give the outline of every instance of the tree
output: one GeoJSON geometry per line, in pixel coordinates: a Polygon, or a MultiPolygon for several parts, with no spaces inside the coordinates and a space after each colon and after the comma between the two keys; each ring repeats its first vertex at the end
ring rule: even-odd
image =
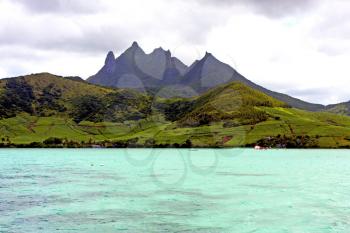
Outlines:
{"type": "Polygon", "coordinates": [[[152,137],[151,139],[147,139],[145,142],[145,146],[148,147],[153,147],[156,143],[156,142],[152,137]]]}
{"type": "Polygon", "coordinates": [[[42,142],[46,145],[58,145],[62,144],[62,139],[54,137],[51,137],[47,139],[42,142]]]}
{"type": "Polygon", "coordinates": [[[192,141],[189,139],[188,138],[182,146],[184,148],[192,148],[192,141]]]}
{"type": "Polygon", "coordinates": [[[13,117],[19,112],[26,112],[32,115],[33,111],[32,104],[35,98],[32,88],[24,79],[16,78],[7,80],[5,86],[5,90],[4,94],[0,97],[0,118],[4,117],[5,118],[13,117]]]}
{"type": "Polygon", "coordinates": [[[74,110],[71,115],[72,115],[73,119],[76,123],[80,123],[80,122],[85,120],[87,121],[98,122],[103,121],[103,114],[104,114],[106,110],[105,106],[100,99],[95,96],[93,96],[87,95],[74,100],[73,102],[74,106],[74,110]]]}

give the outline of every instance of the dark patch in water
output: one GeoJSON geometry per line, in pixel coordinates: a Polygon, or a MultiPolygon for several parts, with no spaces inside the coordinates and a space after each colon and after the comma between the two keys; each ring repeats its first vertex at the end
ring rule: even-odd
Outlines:
{"type": "Polygon", "coordinates": [[[148,198],[151,196],[143,193],[132,193],[107,191],[98,191],[96,192],[87,192],[80,195],[80,198],[88,199],[105,198],[113,198],[117,197],[128,198],[148,198]]]}
{"type": "Polygon", "coordinates": [[[74,200],[69,198],[64,198],[57,195],[53,195],[47,196],[35,194],[36,195],[15,195],[13,196],[0,194],[0,199],[2,200],[0,203],[0,213],[6,213],[16,211],[22,211],[29,208],[46,206],[54,204],[66,204],[74,202],[74,200]]]}
{"type": "Polygon", "coordinates": [[[99,231],[103,230],[107,232],[157,232],[208,232],[212,233],[219,232],[225,232],[225,229],[216,227],[202,227],[194,226],[173,221],[171,221],[172,217],[168,213],[131,211],[122,209],[105,209],[107,210],[95,211],[88,211],[72,213],[59,213],[44,215],[33,216],[26,218],[16,218],[8,224],[4,225],[7,232],[21,232],[20,230],[25,228],[27,232],[42,232],[45,228],[45,232],[63,231],[74,232],[93,232],[91,226],[96,227],[99,231]]]}
{"type": "Polygon", "coordinates": [[[93,179],[101,180],[101,179],[105,180],[108,179],[106,180],[116,181],[120,181],[125,179],[125,177],[122,177],[115,174],[106,174],[100,173],[102,174],[97,174],[89,175],[88,178],[93,179]]]}
{"type": "Polygon", "coordinates": [[[160,191],[159,194],[163,194],[167,195],[170,194],[174,194],[174,195],[178,194],[191,197],[207,199],[212,200],[217,200],[230,199],[233,197],[231,196],[222,194],[220,195],[208,195],[196,190],[168,190],[164,191],[160,191]]]}
{"type": "Polygon", "coordinates": [[[188,232],[191,233],[218,233],[227,232],[224,228],[214,227],[202,227],[194,226],[187,224],[182,224],[174,222],[153,222],[147,225],[151,226],[152,232],[165,232],[184,233],[188,232]]]}
{"type": "Polygon", "coordinates": [[[229,176],[246,177],[262,177],[271,176],[275,176],[277,175],[271,174],[261,174],[245,173],[239,173],[223,172],[216,172],[217,175],[225,176],[229,176]]]}
{"type": "Polygon", "coordinates": [[[178,217],[180,216],[185,217],[189,217],[198,215],[199,212],[203,210],[207,210],[214,207],[216,205],[210,202],[204,203],[199,203],[198,201],[192,200],[187,201],[174,199],[172,199],[168,201],[161,201],[157,202],[155,206],[156,206],[157,209],[161,209],[161,211],[153,212],[159,215],[169,216],[169,215],[178,217]]]}
{"type": "Polygon", "coordinates": [[[17,229],[26,229],[26,231],[30,231],[37,232],[42,230],[40,229],[44,229],[48,232],[58,231],[81,232],[81,226],[85,224],[89,226],[95,226],[101,228],[102,225],[114,223],[125,223],[134,222],[147,217],[147,213],[139,212],[135,211],[121,210],[107,210],[95,211],[89,211],[70,213],[63,213],[59,211],[53,214],[32,216],[27,218],[15,218],[9,223],[7,225],[8,232],[14,231],[15,232],[21,232],[17,229]]]}
{"type": "Polygon", "coordinates": [[[146,177],[154,178],[169,177],[172,175],[168,174],[162,173],[164,174],[153,174],[145,176],[146,177]]]}
{"type": "Polygon", "coordinates": [[[255,188],[270,189],[290,189],[294,187],[281,186],[267,185],[248,184],[246,185],[242,185],[242,186],[255,188]]]}

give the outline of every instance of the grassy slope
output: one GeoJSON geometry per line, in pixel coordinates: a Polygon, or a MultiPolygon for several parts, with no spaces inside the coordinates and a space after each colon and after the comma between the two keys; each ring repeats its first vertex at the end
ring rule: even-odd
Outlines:
{"type": "MultiPolygon", "coordinates": [[[[122,123],[102,122],[98,123],[86,122],[81,122],[78,124],[74,123],[71,119],[60,117],[40,117],[30,116],[27,114],[22,114],[14,118],[0,120],[0,137],[9,137],[11,141],[17,144],[23,143],[24,144],[32,142],[41,142],[50,137],[66,138],[75,141],[87,141],[91,139],[96,141],[100,141],[108,139],[125,139],[133,137],[141,132],[145,136],[147,133],[147,129],[152,129],[152,132],[155,132],[154,127],[160,125],[151,120],[147,121],[143,120],[137,122],[133,121],[122,123]]],[[[166,126],[162,124],[161,127],[166,126]]]]}
{"type": "Polygon", "coordinates": [[[223,106],[226,108],[223,110],[230,110],[232,103],[237,103],[247,106],[267,105],[276,106],[286,106],[286,104],[267,95],[261,92],[255,90],[241,83],[237,82],[233,82],[231,83],[222,85],[209,91],[205,93],[199,97],[196,103],[199,107],[209,104],[217,106],[223,106]]]}
{"type": "Polygon", "coordinates": [[[157,143],[182,143],[191,138],[193,144],[197,146],[212,146],[222,142],[222,139],[227,136],[232,137],[224,146],[242,146],[253,143],[264,137],[282,135],[296,136],[301,135],[318,136],[319,147],[331,147],[350,146],[350,141],[345,139],[350,136],[350,119],[346,117],[325,113],[314,114],[295,109],[269,108],[262,108],[273,116],[269,120],[253,125],[248,125],[229,128],[224,128],[222,123],[213,123],[208,126],[180,128],[176,126],[176,123],[166,122],[159,123],[159,120],[142,120],[139,122],[130,122],[126,124],[114,123],[99,123],[83,122],[76,124],[70,120],[61,118],[49,117],[41,118],[24,115],[0,121],[0,134],[9,136],[12,142],[19,143],[29,143],[35,141],[40,142],[50,137],[66,138],[70,140],[79,141],[87,141],[90,139],[97,141],[110,140],[124,140],[139,137],[139,144],[144,142],[148,139],[154,138],[157,143]],[[281,118],[278,120],[273,119],[277,116],[281,118]]]}
{"type": "Polygon", "coordinates": [[[253,142],[260,138],[268,136],[284,135],[295,136],[303,136],[308,135],[312,137],[318,137],[319,147],[333,147],[346,146],[350,145],[350,141],[344,139],[350,136],[350,118],[328,113],[312,113],[300,110],[294,109],[270,108],[264,108],[265,111],[275,117],[280,117],[280,120],[271,119],[255,126],[253,130],[248,135],[248,142],[253,142]]]}
{"type": "Polygon", "coordinates": [[[222,123],[214,123],[209,126],[205,126],[193,128],[184,128],[168,127],[168,130],[161,132],[158,136],[158,140],[166,142],[167,141],[183,140],[186,138],[194,139],[195,144],[204,146],[216,142],[220,142],[226,135],[233,138],[229,141],[224,146],[241,146],[253,143],[265,137],[281,135],[292,136],[303,136],[307,135],[318,138],[319,147],[333,147],[350,146],[350,141],[346,139],[350,136],[350,118],[327,113],[319,113],[315,114],[300,110],[294,109],[288,109],[276,107],[273,108],[267,107],[260,108],[268,113],[272,116],[266,121],[253,125],[247,125],[228,128],[224,128],[222,123]],[[278,120],[274,119],[279,116],[278,120]]]}

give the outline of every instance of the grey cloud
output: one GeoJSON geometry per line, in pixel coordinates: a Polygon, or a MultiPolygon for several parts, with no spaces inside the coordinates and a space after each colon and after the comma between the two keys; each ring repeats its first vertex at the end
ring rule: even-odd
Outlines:
{"type": "Polygon", "coordinates": [[[94,19],[95,15],[84,16],[84,21],[80,15],[62,15],[62,11],[72,11],[78,7],[80,11],[95,6],[97,2],[102,2],[102,0],[83,1],[81,0],[47,0],[43,1],[39,0],[13,0],[19,4],[22,4],[31,11],[49,13],[45,15],[36,15],[32,12],[29,14],[23,14],[23,17],[15,17],[11,20],[0,22],[0,46],[25,46],[29,48],[45,49],[50,50],[62,50],[70,52],[80,52],[86,54],[106,53],[110,50],[118,52],[123,50],[130,46],[131,42],[136,40],[141,41],[145,36],[157,38],[161,32],[167,36],[172,35],[181,35],[178,41],[188,44],[192,44],[197,45],[205,42],[206,36],[210,29],[224,21],[225,17],[221,15],[214,15],[215,11],[209,11],[210,17],[202,17],[203,11],[200,9],[195,9],[189,8],[190,14],[180,17],[174,14],[170,16],[166,14],[159,16],[165,19],[158,20],[151,25],[141,21],[134,24],[128,24],[125,18],[119,19],[117,15],[115,21],[112,20],[107,23],[99,23],[100,18],[94,19]]]}
{"type": "Polygon", "coordinates": [[[279,84],[268,82],[263,82],[259,84],[271,90],[281,92],[299,99],[313,103],[324,104],[324,105],[337,103],[343,101],[348,101],[349,96],[347,91],[338,89],[337,92],[338,101],[333,101],[335,100],[330,98],[335,94],[334,92],[334,88],[324,87],[306,87],[300,88],[301,85],[297,83],[293,84],[290,81],[290,88],[286,88],[288,85],[285,83],[279,83],[279,84]]]}
{"type": "Polygon", "coordinates": [[[69,51],[73,51],[83,53],[91,53],[93,54],[102,52],[106,53],[111,50],[120,51],[124,49],[128,46],[130,46],[130,42],[134,40],[134,37],[131,32],[121,28],[107,27],[102,26],[97,30],[88,30],[84,31],[80,36],[69,38],[63,37],[41,43],[34,43],[37,48],[51,49],[56,50],[56,49],[69,51]]]}
{"type": "Polygon", "coordinates": [[[317,0],[260,0],[194,0],[200,3],[204,2],[216,6],[223,6],[221,5],[230,6],[238,5],[245,6],[251,8],[256,12],[272,18],[278,18],[286,16],[293,14],[302,12],[316,6],[316,3],[320,4],[323,1],[317,0]]]}
{"type": "Polygon", "coordinates": [[[25,9],[35,13],[71,13],[75,14],[86,13],[93,13],[103,9],[103,3],[99,0],[67,0],[14,0],[12,1],[24,7],[25,9]]]}
{"type": "Polygon", "coordinates": [[[347,41],[344,40],[344,43],[340,43],[341,40],[336,40],[338,41],[331,40],[333,41],[321,42],[317,47],[318,51],[325,54],[329,56],[337,56],[341,55],[348,54],[350,53],[350,46],[347,41]]]}
{"type": "Polygon", "coordinates": [[[0,56],[0,61],[2,65],[4,62],[13,60],[14,61],[21,59],[26,60],[32,60],[37,61],[41,59],[42,59],[42,54],[38,54],[38,51],[34,49],[23,48],[22,46],[14,46],[6,45],[4,46],[0,46],[0,54],[3,56],[0,56]]]}
{"type": "Polygon", "coordinates": [[[330,9],[329,11],[315,27],[311,30],[310,34],[314,39],[317,43],[317,47],[319,51],[326,54],[330,56],[335,56],[344,54],[348,54],[350,50],[349,39],[350,41],[350,17],[348,13],[350,9],[350,3],[344,4],[335,12],[330,9]]]}
{"type": "MultiPolygon", "coordinates": [[[[317,103],[326,104],[324,105],[330,104],[334,104],[334,103],[330,98],[334,93],[334,89],[330,88],[315,88],[295,89],[289,89],[283,90],[283,88],[282,87],[282,92],[306,101],[317,103]]],[[[340,99],[340,100],[347,101],[348,97],[348,93],[345,93],[339,90],[337,94],[340,99]]]]}
{"type": "Polygon", "coordinates": [[[325,14],[317,25],[317,26],[313,28],[312,33],[317,37],[322,37],[326,36],[328,38],[335,38],[350,39],[350,16],[349,14],[350,4],[348,1],[347,4],[342,4],[341,8],[338,8],[336,12],[331,10],[331,9],[327,13],[329,14],[325,14]]]}
{"type": "Polygon", "coordinates": [[[26,69],[23,65],[19,64],[18,65],[18,60],[15,64],[15,62],[8,62],[4,64],[5,63],[2,63],[5,69],[6,68],[6,73],[12,74],[7,76],[1,77],[0,78],[0,79],[5,78],[13,77],[23,75],[28,74],[28,69],[26,69]]]}
{"type": "Polygon", "coordinates": [[[301,96],[306,95],[316,95],[322,93],[323,93],[327,94],[333,92],[328,88],[320,88],[318,87],[310,88],[306,86],[301,86],[303,87],[298,86],[296,82],[291,81],[289,86],[287,86],[285,82],[280,82],[278,83],[267,81],[259,83],[259,84],[271,90],[285,92],[291,95],[301,96]]]}
{"type": "Polygon", "coordinates": [[[79,33],[73,33],[73,31],[68,30],[64,30],[58,25],[53,24],[46,26],[41,24],[34,26],[35,30],[29,27],[18,25],[8,24],[0,28],[0,34],[3,35],[0,39],[0,46],[23,46],[31,48],[50,50],[58,50],[70,52],[78,52],[88,54],[94,54],[108,51],[113,49],[118,51],[124,49],[135,39],[135,35],[127,29],[112,25],[107,25],[96,27],[87,27],[83,26],[79,28],[79,33]],[[24,36],[17,36],[20,34],[24,36]]]}
{"type": "Polygon", "coordinates": [[[333,92],[334,91],[326,88],[308,88],[306,89],[296,89],[286,90],[291,94],[297,96],[319,96],[323,94],[329,94],[333,92]]]}
{"type": "MultiPolygon", "coordinates": [[[[168,30],[169,34],[175,33],[182,36],[181,40],[188,44],[189,43],[195,45],[204,43],[207,38],[207,36],[211,29],[225,22],[226,18],[224,15],[217,15],[216,12],[210,12],[203,18],[203,12],[199,10],[191,11],[191,17],[184,16],[182,19],[177,19],[173,21],[168,22],[163,26],[157,27],[156,30],[157,30],[161,27],[165,30],[168,30]],[[181,25],[180,27],[177,25],[181,25]]],[[[159,31],[152,31],[157,35],[159,31]]]]}

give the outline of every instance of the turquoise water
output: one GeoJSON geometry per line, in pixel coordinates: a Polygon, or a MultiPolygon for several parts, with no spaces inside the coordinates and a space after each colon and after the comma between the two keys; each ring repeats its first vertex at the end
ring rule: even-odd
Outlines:
{"type": "Polygon", "coordinates": [[[178,150],[174,149],[156,150],[10,150],[0,150],[0,232],[105,232],[217,232],[252,233],[348,233],[350,229],[350,151],[314,150],[278,150],[264,151],[242,150],[178,150]]]}

